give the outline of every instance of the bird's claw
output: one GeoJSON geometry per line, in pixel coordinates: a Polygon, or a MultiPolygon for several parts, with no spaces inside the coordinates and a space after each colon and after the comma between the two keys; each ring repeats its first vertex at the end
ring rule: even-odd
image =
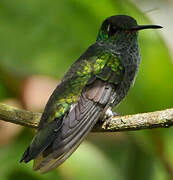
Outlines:
{"type": "Polygon", "coordinates": [[[103,122],[105,122],[105,128],[107,129],[110,125],[112,118],[116,116],[121,116],[116,112],[112,112],[111,108],[108,108],[103,119],[103,122]]]}

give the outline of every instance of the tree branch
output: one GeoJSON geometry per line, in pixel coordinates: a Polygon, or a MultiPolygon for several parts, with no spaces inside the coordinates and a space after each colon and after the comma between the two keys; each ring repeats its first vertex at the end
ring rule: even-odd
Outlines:
{"type": "MultiPolygon", "coordinates": [[[[94,127],[92,131],[95,132],[110,132],[125,131],[129,131],[145,129],[158,128],[167,128],[171,126],[173,126],[173,108],[169,109],[160,111],[145,113],[132,115],[120,116],[116,116],[107,120],[107,121],[102,124],[98,124],[94,127]]],[[[0,120],[1,120],[17,124],[24,126],[33,128],[37,128],[41,115],[41,113],[37,113],[20,109],[4,104],[0,103],[0,120]]]]}

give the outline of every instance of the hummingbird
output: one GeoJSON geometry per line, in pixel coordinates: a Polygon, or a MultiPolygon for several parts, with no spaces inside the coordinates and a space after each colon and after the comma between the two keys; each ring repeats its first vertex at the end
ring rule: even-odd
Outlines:
{"type": "Polygon", "coordinates": [[[34,160],[33,170],[40,170],[41,173],[45,173],[57,167],[63,163],[77,148],[92,129],[96,123],[102,120],[106,120],[114,115],[112,108],[116,107],[124,98],[127,94],[130,88],[134,83],[138,70],[140,62],[140,53],[138,43],[138,31],[145,29],[157,29],[162,27],[158,25],[138,25],[135,19],[126,15],[116,15],[105,19],[101,26],[95,43],[94,43],[78,58],[67,72],[50,97],[46,105],[39,123],[37,132],[31,143],[24,153],[20,162],[29,162],[30,160],[34,160]]]}

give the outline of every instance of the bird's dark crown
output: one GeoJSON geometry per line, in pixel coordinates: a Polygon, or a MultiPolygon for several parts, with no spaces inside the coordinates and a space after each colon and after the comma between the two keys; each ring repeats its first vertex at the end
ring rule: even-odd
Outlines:
{"type": "Polygon", "coordinates": [[[106,19],[103,23],[101,29],[103,30],[107,30],[107,32],[113,33],[114,31],[123,30],[130,30],[136,27],[137,27],[137,23],[135,19],[129,16],[123,15],[119,15],[115,16],[112,16],[106,19]]]}

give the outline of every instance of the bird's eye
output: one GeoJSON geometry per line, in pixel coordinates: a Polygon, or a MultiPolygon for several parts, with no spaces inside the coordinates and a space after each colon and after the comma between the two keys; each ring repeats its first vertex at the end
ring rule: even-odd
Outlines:
{"type": "Polygon", "coordinates": [[[117,31],[117,27],[113,26],[114,25],[109,24],[107,28],[107,31],[110,36],[114,35],[117,31]]]}

